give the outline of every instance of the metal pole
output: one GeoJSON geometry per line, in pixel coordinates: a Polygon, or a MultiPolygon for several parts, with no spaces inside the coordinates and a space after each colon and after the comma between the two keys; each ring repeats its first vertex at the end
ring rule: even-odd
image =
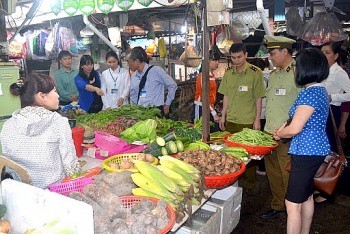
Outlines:
{"type": "Polygon", "coordinates": [[[203,44],[202,49],[203,47],[202,64],[202,124],[203,122],[202,129],[202,137],[204,141],[209,141],[210,139],[210,119],[209,96],[209,60],[209,30],[207,24],[207,7],[206,0],[202,0],[203,13],[202,18],[202,40],[203,44]]]}

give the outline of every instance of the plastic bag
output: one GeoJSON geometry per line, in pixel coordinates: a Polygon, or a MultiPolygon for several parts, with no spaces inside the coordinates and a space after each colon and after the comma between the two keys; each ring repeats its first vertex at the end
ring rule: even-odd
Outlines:
{"type": "Polygon", "coordinates": [[[339,21],[334,13],[318,12],[305,26],[302,35],[302,39],[309,42],[315,46],[320,46],[328,42],[335,42],[345,40],[346,36],[339,21]]]}
{"type": "Polygon", "coordinates": [[[164,38],[160,38],[158,41],[158,49],[160,58],[165,58],[167,54],[165,42],[164,38]]]}
{"type": "Polygon", "coordinates": [[[248,26],[244,24],[244,23],[239,20],[236,19],[230,23],[230,39],[234,40],[235,41],[243,40],[249,37],[249,30],[248,26]]]}
{"type": "Polygon", "coordinates": [[[304,23],[298,11],[297,7],[291,7],[286,14],[286,19],[287,33],[292,36],[300,36],[301,33],[304,25],[304,23]]]}
{"type": "Polygon", "coordinates": [[[181,55],[179,59],[181,61],[188,67],[198,67],[201,63],[201,59],[196,51],[195,47],[193,46],[187,46],[185,49],[185,50],[181,55]]]}

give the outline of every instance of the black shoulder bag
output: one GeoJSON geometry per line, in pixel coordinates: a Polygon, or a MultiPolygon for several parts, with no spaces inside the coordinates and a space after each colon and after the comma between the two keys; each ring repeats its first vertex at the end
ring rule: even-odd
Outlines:
{"type": "Polygon", "coordinates": [[[149,71],[153,66],[154,65],[150,66],[149,66],[144,75],[143,75],[139,84],[139,88],[137,102],[136,104],[138,104],[141,92],[145,85],[147,78],[147,76],[149,71]]]}

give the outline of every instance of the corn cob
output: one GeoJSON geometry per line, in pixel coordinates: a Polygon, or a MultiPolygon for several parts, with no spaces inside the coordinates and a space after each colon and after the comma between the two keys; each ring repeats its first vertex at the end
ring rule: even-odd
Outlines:
{"type": "Polygon", "coordinates": [[[143,189],[154,193],[160,196],[168,198],[174,200],[178,199],[170,192],[160,184],[158,185],[152,180],[140,173],[135,173],[131,175],[133,182],[138,186],[143,189]]]}
{"type": "Polygon", "coordinates": [[[149,163],[142,161],[138,160],[134,160],[134,165],[140,172],[142,174],[155,182],[155,183],[160,184],[165,188],[177,195],[182,196],[183,196],[183,193],[179,188],[175,182],[166,176],[158,169],[154,166],[149,163]]]}
{"type": "Polygon", "coordinates": [[[136,188],[132,190],[132,194],[138,196],[144,196],[156,198],[161,200],[165,200],[172,208],[176,210],[179,206],[178,203],[179,203],[178,201],[174,201],[168,198],[164,197],[161,196],[149,191],[145,190],[141,188],[136,188]]]}
{"type": "Polygon", "coordinates": [[[179,174],[183,177],[184,177],[186,181],[190,181],[191,180],[196,182],[200,179],[200,175],[198,174],[191,174],[187,172],[180,167],[176,164],[166,159],[165,160],[163,155],[161,158],[160,156],[160,164],[174,171],[179,174]]]}
{"type": "MultiPolygon", "coordinates": [[[[192,180],[186,181],[186,179],[178,173],[162,165],[158,165],[157,168],[164,174],[171,179],[180,187],[189,187],[194,181],[192,180]]],[[[182,191],[184,191],[181,188],[179,189],[182,191]]]]}
{"type": "Polygon", "coordinates": [[[197,169],[193,166],[180,160],[170,156],[162,156],[161,159],[170,161],[171,162],[175,164],[182,169],[188,173],[193,174],[200,174],[199,170],[197,169]]]}

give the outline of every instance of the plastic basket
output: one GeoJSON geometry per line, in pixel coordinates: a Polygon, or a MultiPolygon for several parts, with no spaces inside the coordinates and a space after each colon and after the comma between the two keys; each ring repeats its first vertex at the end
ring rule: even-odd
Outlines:
{"type": "Polygon", "coordinates": [[[272,151],[277,148],[278,144],[276,141],[274,146],[257,146],[249,145],[231,141],[227,139],[232,135],[227,135],[229,136],[225,136],[223,139],[227,146],[236,147],[241,147],[246,149],[249,154],[254,155],[266,155],[270,153],[272,151]]]}
{"type": "Polygon", "coordinates": [[[89,184],[93,183],[93,178],[91,177],[87,178],[86,178],[70,181],[70,182],[51,184],[53,185],[48,186],[48,188],[50,191],[58,193],[64,195],[69,195],[72,191],[82,192],[85,186],[89,184]]]}
{"type": "Polygon", "coordinates": [[[228,186],[232,184],[237,180],[239,176],[245,172],[246,168],[245,164],[243,161],[240,165],[240,169],[237,171],[233,173],[217,176],[204,176],[204,179],[206,187],[212,189],[221,189],[228,186]]]}
{"type": "MultiPolygon", "coordinates": [[[[139,196],[121,196],[118,198],[120,198],[122,202],[124,207],[129,211],[135,205],[139,202],[144,199],[147,199],[151,201],[155,204],[157,204],[159,200],[155,198],[139,196]]],[[[169,219],[169,222],[167,226],[162,229],[158,231],[158,234],[163,234],[167,233],[171,230],[175,223],[175,213],[173,209],[172,209],[170,205],[167,205],[166,209],[167,211],[167,215],[169,219]]]]}
{"type": "Polygon", "coordinates": [[[128,143],[120,138],[102,131],[94,131],[95,137],[95,142],[94,144],[99,148],[108,151],[109,155],[118,154],[118,153],[122,153],[124,149],[128,147],[129,145],[128,143]]]}
{"type": "MultiPolygon", "coordinates": [[[[120,165],[121,161],[125,159],[131,159],[129,158],[137,159],[139,154],[140,153],[132,153],[128,154],[120,154],[112,156],[104,160],[103,159],[102,166],[106,171],[111,172],[120,172],[125,170],[123,169],[117,169],[111,168],[108,164],[112,162],[117,164],[120,165]]],[[[133,169],[125,169],[132,172],[137,172],[139,171],[135,168],[131,168],[133,169]]],[[[153,163],[151,163],[155,165],[158,164],[158,160],[155,156],[155,159],[153,163]]]]}

